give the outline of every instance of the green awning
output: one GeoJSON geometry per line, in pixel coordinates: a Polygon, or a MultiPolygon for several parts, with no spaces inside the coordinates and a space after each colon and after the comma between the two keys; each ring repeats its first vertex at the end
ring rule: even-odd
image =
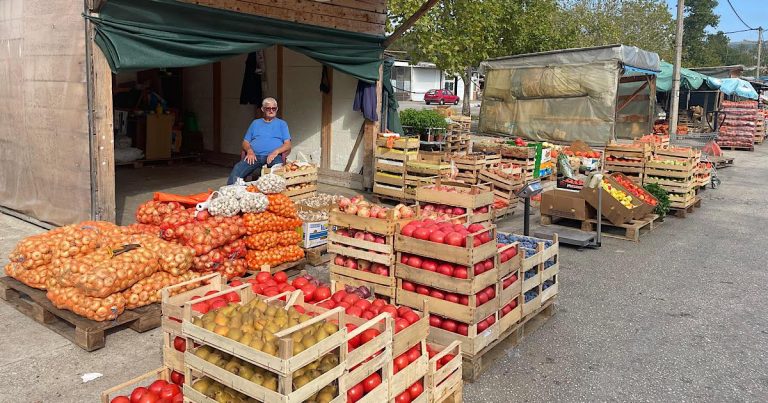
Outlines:
{"type": "Polygon", "coordinates": [[[391,74],[394,63],[394,58],[389,58],[384,61],[383,67],[382,84],[384,95],[386,102],[386,108],[383,102],[382,104],[382,110],[386,109],[386,124],[386,128],[395,133],[403,133],[403,130],[398,111],[399,106],[391,79],[391,74]]]}
{"type": "Polygon", "coordinates": [[[168,0],[110,0],[101,8],[99,16],[86,16],[94,23],[96,32],[95,41],[105,54],[113,72],[118,72],[167,67],[183,67],[207,64],[226,58],[247,53],[279,44],[333,68],[367,82],[378,81],[384,37],[290,22],[168,0]]]}
{"type": "MultiPolygon", "coordinates": [[[[708,76],[702,74],[685,68],[681,68],[681,83],[680,81],[681,88],[686,88],[690,90],[696,90],[707,84],[709,89],[708,76]]],[[[673,65],[665,61],[660,61],[661,72],[657,76],[656,84],[657,92],[666,92],[671,91],[673,84],[673,65]]]]}

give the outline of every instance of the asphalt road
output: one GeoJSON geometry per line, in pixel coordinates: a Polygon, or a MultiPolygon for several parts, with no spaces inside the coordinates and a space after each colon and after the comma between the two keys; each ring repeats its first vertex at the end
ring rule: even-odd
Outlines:
{"type": "MultiPolygon", "coordinates": [[[[754,152],[727,152],[736,158],[736,166],[721,170],[722,188],[704,192],[703,207],[685,219],[670,218],[638,243],[606,239],[601,250],[562,250],[560,292],[556,315],[517,347],[508,350],[476,383],[464,385],[466,402],[571,401],[768,401],[768,300],[765,296],[766,270],[765,228],[768,223],[765,202],[768,198],[767,145],[754,152]]],[[[161,366],[161,333],[159,329],[140,334],[127,329],[108,336],[105,348],[89,354],[10,307],[0,301],[0,338],[3,342],[0,357],[0,371],[5,377],[0,392],[0,402],[95,402],[100,391],[161,366]],[[91,371],[104,376],[84,384],[80,376],[91,371]]],[[[0,214],[0,265],[4,264],[8,252],[20,238],[39,231],[34,227],[0,214]]],[[[519,207],[516,215],[501,227],[519,231],[522,225],[519,207]]]]}

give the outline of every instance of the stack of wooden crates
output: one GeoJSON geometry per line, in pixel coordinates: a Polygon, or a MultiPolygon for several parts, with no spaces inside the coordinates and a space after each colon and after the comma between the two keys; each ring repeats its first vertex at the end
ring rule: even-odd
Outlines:
{"type": "Polygon", "coordinates": [[[385,198],[403,201],[409,198],[406,191],[406,183],[405,179],[407,162],[412,159],[416,159],[419,151],[420,141],[418,137],[402,137],[394,139],[381,136],[376,139],[375,158],[375,167],[373,191],[376,194],[385,198]]]}

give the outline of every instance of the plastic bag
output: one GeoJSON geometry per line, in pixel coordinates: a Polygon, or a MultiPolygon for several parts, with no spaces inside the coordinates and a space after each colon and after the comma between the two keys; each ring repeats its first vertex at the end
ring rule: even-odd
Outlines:
{"type": "Polygon", "coordinates": [[[558,172],[563,174],[564,177],[569,178],[574,178],[574,174],[570,164],[568,158],[565,154],[559,154],[558,157],[558,172]]]}
{"type": "Polygon", "coordinates": [[[120,293],[115,293],[103,298],[89,297],[79,290],[69,287],[49,289],[46,295],[57,308],[69,310],[79,315],[95,321],[101,321],[112,320],[124,312],[126,303],[124,296],[120,293]]]}
{"type": "Polygon", "coordinates": [[[246,213],[260,213],[268,209],[269,203],[269,199],[264,194],[260,193],[246,192],[239,200],[240,208],[241,212],[246,213]]]}
{"type": "Polygon", "coordinates": [[[231,196],[226,196],[218,192],[213,192],[208,202],[208,211],[212,216],[231,217],[240,213],[240,204],[238,198],[231,196]]]}
{"type": "MultiPolygon", "coordinates": [[[[125,300],[125,307],[128,309],[133,309],[161,301],[161,290],[166,287],[170,286],[199,277],[200,273],[191,272],[187,272],[179,276],[175,276],[167,272],[159,271],[139,281],[121,293],[125,300]]],[[[194,283],[184,287],[175,288],[171,294],[173,295],[196,288],[200,284],[194,283]]]]}

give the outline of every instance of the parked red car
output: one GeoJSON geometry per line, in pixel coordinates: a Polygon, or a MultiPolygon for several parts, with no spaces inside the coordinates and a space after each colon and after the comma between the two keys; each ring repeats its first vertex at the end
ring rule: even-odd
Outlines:
{"type": "Polygon", "coordinates": [[[458,105],[460,98],[449,90],[442,89],[432,89],[427,92],[424,97],[424,102],[428,105],[432,103],[438,103],[442,105],[447,104],[451,104],[458,105]]]}

